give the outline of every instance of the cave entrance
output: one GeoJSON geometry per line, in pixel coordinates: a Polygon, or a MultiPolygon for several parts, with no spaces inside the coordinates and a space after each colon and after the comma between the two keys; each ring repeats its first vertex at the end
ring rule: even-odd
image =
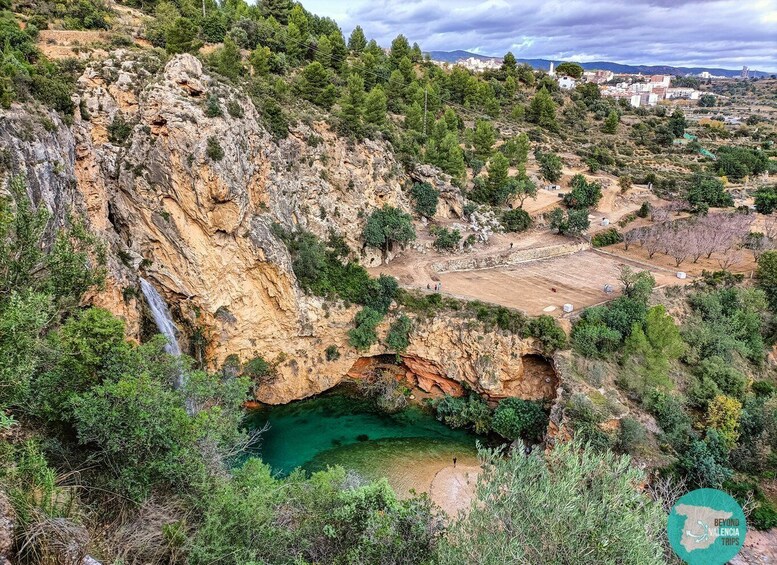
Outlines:
{"type": "Polygon", "coordinates": [[[454,396],[462,396],[464,391],[460,384],[446,376],[436,363],[411,355],[398,356],[394,354],[384,354],[359,358],[348,372],[347,376],[352,379],[359,380],[372,377],[379,372],[384,375],[390,375],[398,380],[402,381],[408,386],[429,397],[438,397],[447,394],[454,396]]]}
{"type": "Polygon", "coordinates": [[[550,400],[556,398],[556,391],[559,382],[555,368],[551,360],[539,354],[525,354],[522,358],[524,373],[524,381],[531,392],[530,396],[539,399],[543,399],[550,400]]]}

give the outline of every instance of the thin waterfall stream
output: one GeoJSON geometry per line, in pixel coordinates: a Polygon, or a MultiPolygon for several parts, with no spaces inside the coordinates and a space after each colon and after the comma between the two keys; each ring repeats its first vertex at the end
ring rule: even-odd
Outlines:
{"type": "MultiPolygon", "coordinates": [[[[157,327],[161,334],[163,334],[167,340],[165,347],[166,352],[175,357],[181,357],[181,350],[176,337],[176,328],[168,309],[166,302],[154,287],[144,278],[140,277],[140,282],[141,290],[148,304],[157,327]]],[[[179,368],[174,388],[179,389],[183,388],[186,383],[186,376],[183,368],[179,368]]],[[[187,398],[186,404],[188,413],[192,414],[194,410],[191,401],[187,398]]]]}

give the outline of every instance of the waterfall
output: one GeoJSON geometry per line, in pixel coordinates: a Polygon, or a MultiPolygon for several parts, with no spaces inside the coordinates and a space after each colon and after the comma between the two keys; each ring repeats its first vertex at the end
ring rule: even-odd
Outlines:
{"type": "Polygon", "coordinates": [[[152,285],[145,278],[140,278],[140,284],[142,292],[151,310],[155,322],[160,332],[166,337],[168,342],[164,349],[170,354],[177,357],[181,356],[181,351],[176,338],[176,329],[164,300],[152,285]]]}
{"type": "MultiPolygon", "coordinates": [[[[141,290],[148,304],[157,327],[167,340],[165,347],[165,351],[171,355],[177,357],[181,357],[181,351],[176,336],[176,329],[171,317],[164,299],[148,281],[141,277],[140,282],[141,290]]],[[[176,381],[176,388],[181,388],[184,383],[184,372],[181,370],[176,381]]]]}
{"type": "MultiPolygon", "coordinates": [[[[152,285],[145,278],[139,277],[141,290],[150,308],[157,327],[167,340],[165,347],[165,351],[169,354],[175,357],[181,357],[181,351],[176,336],[176,328],[173,322],[165,301],[152,285]]],[[[179,365],[178,372],[174,388],[179,389],[183,388],[186,383],[186,376],[182,367],[179,365]]],[[[191,397],[186,397],[186,410],[189,415],[192,416],[197,412],[191,397]]]]}

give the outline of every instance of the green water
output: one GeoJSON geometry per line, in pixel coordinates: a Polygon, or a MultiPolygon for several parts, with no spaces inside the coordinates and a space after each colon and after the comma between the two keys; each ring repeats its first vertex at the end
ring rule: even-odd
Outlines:
{"type": "Polygon", "coordinates": [[[249,427],[260,428],[268,423],[269,429],[262,434],[260,444],[254,451],[277,473],[284,475],[299,467],[313,471],[336,465],[355,470],[369,477],[387,476],[397,472],[397,465],[410,465],[414,462],[451,461],[452,457],[474,456],[476,437],[463,431],[450,429],[420,407],[413,406],[399,413],[391,415],[378,412],[369,401],[343,393],[328,393],[317,397],[253,411],[249,416],[249,427]]]}

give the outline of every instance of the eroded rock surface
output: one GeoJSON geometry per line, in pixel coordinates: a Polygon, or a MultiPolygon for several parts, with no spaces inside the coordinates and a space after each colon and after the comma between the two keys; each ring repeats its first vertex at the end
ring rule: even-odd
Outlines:
{"type": "MultiPolygon", "coordinates": [[[[441,191],[444,217],[460,215],[461,193],[433,168],[421,167],[408,179],[387,142],[367,140],[358,143],[336,136],[324,122],[297,123],[285,139],[276,140],[262,127],[262,117],[248,96],[206,74],[199,60],[189,55],[174,56],[163,69],[152,55],[118,51],[106,60],[88,67],[79,81],[76,117],[70,127],[53,115],[47,121],[19,107],[0,111],[0,138],[10,150],[11,172],[25,175],[32,200],[50,208],[57,223],[64,223],[69,212],[86,219],[89,226],[109,244],[107,287],[89,299],[125,319],[130,335],[140,336],[143,304],[137,292],[139,274],[152,282],[169,304],[186,350],[187,336],[196,333],[207,340],[207,356],[217,367],[231,354],[246,362],[259,354],[277,366],[277,379],[256,389],[259,400],[279,403],[321,392],[340,382],[361,356],[387,353],[381,344],[362,355],[346,343],[356,308],[329,304],[299,291],[288,252],[272,226],[307,229],[322,238],[338,233],[364,264],[373,264],[381,258],[363,253],[359,238],[369,212],[386,204],[410,211],[407,186],[414,181],[431,182],[441,191]],[[222,115],[209,118],[206,112],[209,98],[218,98],[222,115]],[[326,348],[337,346],[340,358],[327,361],[326,348]]],[[[437,317],[415,328],[406,356],[420,387],[455,388],[463,383],[492,397],[552,398],[555,384],[525,378],[521,356],[535,352],[530,341],[468,326],[466,321],[437,317]]]]}

